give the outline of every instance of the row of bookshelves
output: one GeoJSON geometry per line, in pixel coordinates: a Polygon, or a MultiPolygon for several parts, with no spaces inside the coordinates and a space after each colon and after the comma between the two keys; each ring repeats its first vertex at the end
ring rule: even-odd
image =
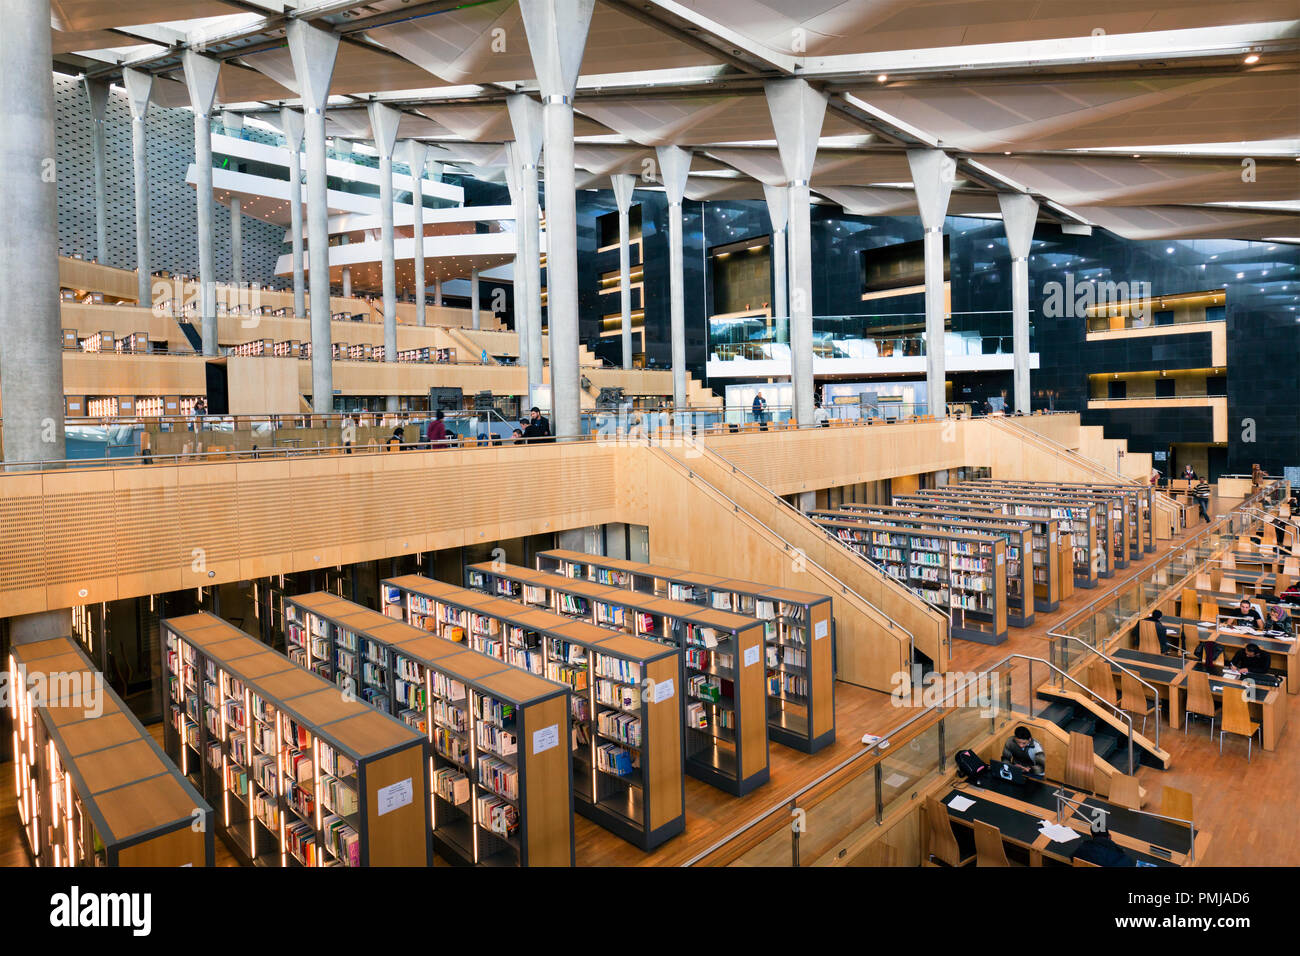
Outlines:
{"type": "Polygon", "coordinates": [[[15,694],[12,702],[15,794],[18,818],[34,862],[40,866],[210,866],[214,864],[213,810],[103,679],[71,637],[62,637],[10,647],[8,681],[15,694]],[[57,689],[57,696],[37,698],[35,689],[57,689]],[[150,808],[147,817],[139,813],[140,805],[150,808]]]}
{"type": "MultiPolygon", "coordinates": [[[[293,661],[208,613],[163,620],[163,669],[169,693],[164,734],[166,747],[198,790],[221,807],[216,820],[228,843],[246,863],[267,866],[430,865],[431,854],[425,738],[418,732],[333,686],[329,677],[293,661]]],[[[306,621],[303,645],[309,648],[318,637],[306,621]]]]}
{"type": "MultiPolygon", "coordinates": [[[[396,718],[423,736],[427,743],[431,835],[439,849],[453,859],[473,865],[569,865],[573,864],[572,775],[563,745],[569,710],[569,688],[508,665],[498,655],[470,648],[469,635],[505,634],[503,627],[493,627],[480,615],[449,620],[440,613],[429,615],[425,627],[402,622],[400,613],[378,613],[325,592],[285,598],[285,625],[298,624],[305,633],[322,635],[335,653],[343,646],[355,646],[375,668],[359,672],[357,691],[395,702],[396,718]]],[[[336,671],[335,677],[346,686],[352,677],[336,671]]]]}
{"type": "Polygon", "coordinates": [[[681,664],[674,649],[565,616],[414,575],[382,581],[384,613],[505,664],[542,676],[565,688],[570,695],[563,737],[572,775],[573,804],[577,812],[644,849],[651,849],[684,829],[683,739],[679,714],[681,664]],[[475,647],[474,633],[491,633],[499,637],[475,647]]]}
{"type": "Polygon", "coordinates": [[[1016,481],[988,478],[970,482],[970,486],[1031,491],[1049,491],[1067,494],[1083,493],[1123,498],[1126,513],[1124,520],[1124,534],[1129,543],[1128,554],[1129,560],[1141,560],[1144,555],[1155,551],[1154,526],[1152,520],[1153,490],[1149,485],[1112,483],[1088,483],[1025,481],[1016,481]]]}
{"type": "Polygon", "coordinates": [[[621,620],[616,630],[682,651],[691,645],[701,648],[708,656],[678,657],[681,686],[697,674],[718,674],[722,699],[719,703],[735,715],[734,733],[718,727],[685,728],[685,772],[738,796],[766,783],[769,774],[763,650],[765,639],[763,622],[734,612],[651,596],[562,575],[496,562],[471,565],[466,568],[466,581],[470,589],[504,597],[530,598],[525,603],[595,625],[601,618],[621,620]]]}
{"type": "MultiPolygon", "coordinates": [[[[834,693],[834,643],[831,637],[833,610],[829,596],[662,566],[559,549],[540,552],[536,557],[537,570],[654,597],[698,605],[761,620],[764,628],[768,739],[812,754],[835,740],[834,693]],[[795,673],[802,679],[803,693],[773,693],[773,679],[778,672],[795,673]]],[[[637,628],[649,633],[657,626],[652,614],[651,619],[634,622],[637,628]]],[[[701,669],[710,666],[709,660],[691,657],[688,649],[686,662],[701,669]]]]}

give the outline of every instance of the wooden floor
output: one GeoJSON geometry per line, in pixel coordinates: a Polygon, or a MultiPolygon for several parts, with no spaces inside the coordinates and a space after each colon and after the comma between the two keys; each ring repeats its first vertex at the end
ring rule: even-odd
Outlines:
{"type": "MultiPolygon", "coordinates": [[[[1149,809],[1158,809],[1160,788],[1167,784],[1193,793],[1197,827],[1211,833],[1210,849],[1201,865],[1300,865],[1300,829],[1290,825],[1294,794],[1300,791],[1300,759],[1296,758],[1300,727],[1287,727],[1278,750],[1267,754],[1256,747],[1251,765],[1246,763],[1244,741],[1227,740],[1221,757],[1203,722],[1185,736],[1180,728],[1162,726],[1161,745],[1173,755],[1173,771],[1142,768],[1138,775],[1149,796],[1149,809]]],[[[839,682],[836,687],[837,741],[816,755],[806,755],[774,743],[770,748],[771,782],[744,798],[736,798],[688,777],[686,783],[686,831],[649,855],[581,817],[575,817],[576,860],[580,866],[676,865],[706,850],[754,817],[789,800],[790,796],[862,748],[862,734],[883,734],[903,720],[888,695],[839,682]]],[[[1007,642],[995,647],[954,640],[951,669],[976,672],[1014,652],[1047,659],[1047,630],[1115,586],[1151,566],[1156,557],[1188,538],[1186,533],[1091,590],[1078,590],[1056,613],[1038,615],[1032,629],[1010,628],[1007,642]]],[[[0,765],[0,866],[30,865],[16,818],[12,762],[0,765]]],[[[237,862],[218,838],[217,865],[235,866],[237,862]]],[[[1015,680],[1024,688],[1028,670],[1017,664],[1015,680]]],[[[1226,511],[1238,502],[1222,501],[1219,510],[1226,511]]],[[[1016,696],[1019,704],[1028,697],[1026,689],[1016,696]]]]}

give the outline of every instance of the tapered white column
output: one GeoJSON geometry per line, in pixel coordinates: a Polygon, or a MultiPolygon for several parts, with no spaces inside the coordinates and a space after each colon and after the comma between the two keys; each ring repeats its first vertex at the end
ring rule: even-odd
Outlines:
{"type": "MultiPolygon", "coordinates": [[[[504,144],[506,163],[505,173],[512,203],[515,231],[515,256],[513,270],[513,307],[514,327],[518,344],[518,365],[527,371],[530,364],[529,340],[527,323],[526,304],[528,300],[528,271],[524,267],[524,232],[522,211],[523,205],[521,184],[522,172],[519,158],[520,146],[514,141],[509,141],[504,144]]],[[[532,385],[531,379],[526,377],[526,390],[532,385]]]]}
{"type": "Polygon", "coordinates": [[[924,232],[925,310],[926,314],[925,335],[927,396],[928,413],[938,419],[946,418],[946,322],[943,237],[944,220],[955,177],[955,162],[940,150],[911,149],[907,153],[924,232]]]}
{"type": "MultiPolygon", "coordinates": [[[[242,224],[241,199],[232,196],[230,200],[231,271],[231,284],[236,287],[236,301],[242,301],[237,289],[242,283],[242,224]]],[[[244,125],[243,115],[227,111],[222,111],[222,125],[230,135],[241,133],[244,125]]]]}
{"type": "Polygon", "coordinates": [[[442,280],[440,276],[434,278],[434,305],[437,307],[442,307],[443,303],[442,280]]]}
{"type": "Polygon", "coordinates": [[[186,49],[182,55],[183,70],[194,120],[197,232],[200,274],[201,337],[203,354],[208,357],[218,355],[218,326],[216,312],[216,285],[213,218],[213,175],[211,141],[211,112],[214,102],[221,62],[186,49]]]}
{"type": "Polygon", "coordinates": [[[126,89],[132,117],[132,146],[136,232],[136,263],[138,282],[138,307],[151,308],[152,300],[150,256],[150,227],[149,194],[150,183],[147,158],[146,122],[153,81],[153,75],[127,68],[123,72],[123,84],[126,89]]]}
{"type": "Polygon", "coordinates": [[[287,35],[296,78],[306,112],[304,118],[307,164],[309,303],[312,350],[312,402],[315,413],[327,414],[333,411],[330,282],[329,262],[328,191],[326,171],[326,135],[325,112],[339,41],[338,35],[311,25],[304,20],[296,19],[288,23],[287,35]]]}
{"type": "Polygon", "coordinates": [[[554,431],[560,438],[579,434],[581,424],[578,349],[577,256],[573,98],[595,0],[520,0],[519,5],[544,106],[545,183],[547,226],[547,274],[550,369],[554,431]]]}
{"type": "Polygon", "coordinates": [[[344,266],[341,271],[342,280],[342,296],[345,298],[352,298],[352,280],[350,267],[344,266]]]}
{"type": "Polygon", "coordinates": [[[542,384],[545,359],[542,346],[542,324],[540,258],[540,216],[538,198],[538,165],[543,143],[543,108],[538,101],[521,93],[506,98],[515,139],[510,152],[518,195],[517,242],[515,305],[517,332],[520,337],[520,360],[527,368],[527,380],[530,390],[542,384]]]}
{"type": "Polygon", "coordinates": [[[684,410],[687,406],[687,385],[684,312],[683,212],[682,205],[691,163],[691,152],[675,146],[658,146],[656,152],[662,181],[668,201],[668,213],[670,338],[674,402],[674,410],[684,410]]]}
{"type": "Polygon", "coordinates": [[[1028,263],[1039,205],[1031,196],[1021,193],[999,193],[998,197],[1012,263],[1011,279],[1013,312],[1013,389],[1015,410],[1023,415],[1031,412],[1029,341],[1029,280],[1028,263]]]}
{"type": "Polygon", "coordinates": [[[294,304],[294,313],[297,318],[307,317],[304,266],[301,148],[304,130],[304,121],[302,113],[283,107],[280,116],[280,126],[286,140],[285,146],[289,153],[291,233],[294,304]]]}
{"type": "Polygon", "coordinates": [[[775,341],[779,343],[789,343],[788,328],[787,232],[789,204],[789,192],[786,187],[764,184],[763,188],[772,230],[770,249],[773,279],[773,291],[772,314],[775,331],[775,341]]]}
{"type": "Polygon", "coordinates": [[[765,91],[787,185],[789,243],[789,312],[793,416],[799,425],[814,424],[812,263],[810,218],[810,181],[827,102],[826,95],[801,78],[767,81],[765,91]]]}
{"type": "Polygon", "coordinates": [[[416,140],[406,140],[403,145],[403,157],[409,168],[412,181],[413,222],[412,226],[413,244],[413,265],[416,325],[426,326],[426,287],[424,246],[423,181],[428,152],[428,145],[416,140]]]}
{"type": "MultiPolygon", "coordinates": [[[[393,157],[400,114],[396,109],[372,101],[368,108],[374,144],[379,154],[381,233],[381,264],[384,330],[384,362],[397,362],[395,245],[393,171],[393,157]]],[[[399,406],[398,396],[394,393],[386,397],[387,411],[396,412],[399,406]]]]}
{"type": "Polygon", "coordinates": [[[471,305],[472,325],[473,329],[477,330],[481,329],[480,295],[478,269],[471,269],[470,281],[471,289],[471,305]]]}
{"type": "Polygon", "coordinates": [[[86,78],[84,82],[90,108],[91,120],[91,145],[94,179],[94,195],[96,226],[96,245],[95,256],[98,263],[110,265],[108,255],[106,192],[105,121],[109,84],[105,81],[86,78]]]}
{"type": "Polygon", "coordinates": [[[631,290],[630,285],[630,233],[629,214],[635,183],[635,176],[631,174],[613,174],[611,178],[612,189],[618,209],[619,233],[619,253],[622,366],[625,370],[632,368],[631,290]]]}

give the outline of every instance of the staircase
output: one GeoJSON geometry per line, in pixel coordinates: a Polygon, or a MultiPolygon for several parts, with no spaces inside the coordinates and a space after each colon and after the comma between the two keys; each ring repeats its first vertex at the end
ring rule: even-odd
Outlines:
{"type": "Polygon", "coordinates": [[[195,354],[202,354],[203,351],[200,330],[196,329],[193,323],[176,318],[176,323],[190,347],[195,354]]]}
{"type": "MultiPolygon", "coordinates": [[[[810,519],[701,442],[686,450],[659,448],[653,450],[671,458],[695,480],[703,482],[725,494],[738,510],[743,509],[783,543],[792,561],[801,560],[837,602],[848,598],[873,627],[903,644],[901,658],[862,664],[873,669],[874,677],[867,685],[882,690],[894,690],[889,683],[899,663],[911,664],[911,646],[928,658],[935,670],[945,671],[948,666],[949,641],[947,616],[939,613],[912,591],[827,534],[810,519]]],[[[846,670],[843,647],[847,640],[840,640],[840,671],[846,670]]],[[[879,657],[874,652],[863,649],[865,657],[879,657]]],[[[863,643],[871,639],[863,634],[863,643]]]]}
{"type": "MultiPolygon", "coordinates": [[[[1096,700],[1075,690],[1060,689],[1043,684],[1037,691],[1036,698],[1047,703],[1037,716],[1058,726],[1068,733],[1076,732],[1092,738],[1094,753],[1122,773],[1129,773],[1128,726],[1096,700]]],[[[1167,771],[1171,756],[1142,734],[1133,731],[1133,753],[1136,766],[1146,765],[1167,771]]]]}

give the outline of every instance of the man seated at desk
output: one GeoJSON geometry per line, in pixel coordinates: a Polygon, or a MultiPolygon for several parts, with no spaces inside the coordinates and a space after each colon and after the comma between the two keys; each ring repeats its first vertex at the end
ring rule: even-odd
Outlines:
{"type": "Polygon", "coordinates": [[[1253,642],[1249,642],[1234,655],[1231,661],[1231,666],[1238,671],[1254,674],[1260,674],[1268,672],[1270,662],[1269,655],[1253,642]]]}
{"type": "Polygon", "coordinates": [[[1285,609],[1280,604],[1275,604],[1270,607],[1264,626],[1267,631],[1278,631],[1287,636],[1291,636],[1294,632],[1291,620],[1285,609]]]}
{"type": "Polygon", "coordinates": [[[1158,609],[1153,609],[1147,620],[1153,622],[1156,635],[1162,653],[1168,655],[1176,655],[1179,651],[1177,644],[1171,639],[1169,629],[1162,621],[1163,613],[1158,609]]]}
{"type": "Polygon", "coordinates": [[[1016,728],[1012,737],[1008,738],[1002,753],[1003,762],[1010,764],[1033,776],[1040,777],[1045,776],[1045,756],[1042,746],[1033,737],[1029,729],[1022,725],[1016,728]]]}
{"type": "Polygon", "coordinates": [[[1247,626],[1256,629],[1262,629],[1262,617],[1260,613],[1251,603],[1249,598],[1243,597],[1239,603],[1235,616],[1237,624],[1247,626]]]}
{"type": "Polygon", "coordinates": [[[1136,867],[1136,861],[1116,844],[1109,834],[1104,822],[1093,823],[1092,836],[1083,842],[1074,853],[1074,858],[1103,867],[1136,867]]]}

